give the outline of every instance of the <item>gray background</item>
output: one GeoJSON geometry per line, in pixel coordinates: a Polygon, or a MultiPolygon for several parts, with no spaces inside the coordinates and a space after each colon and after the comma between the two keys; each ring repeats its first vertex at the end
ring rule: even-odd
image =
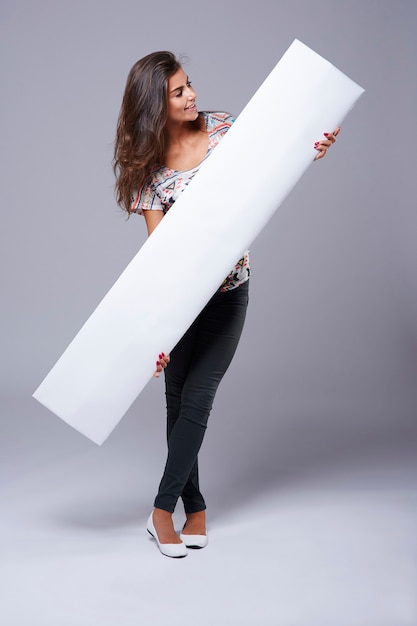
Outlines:
{"type": "Polygon", "coordinates": [[[208,3],[77,0],[1,1],[2,168],[1,175],[2,368],[1,389],[2,536],[1,605],[7,626],[29,624],[90,625],[162,623],[208,624],[416,626],[415,568],[417,359],[416,131],[417,7],[415,1],[214,1],[208,3]],[[199,109],[223,109],[238,114],[295,37],[305,42],[367,90],[343,125],[339,141],[325,160],[313,165],[251,248],[253,270],[249,316],[237,356],[219,392],[201,458],[203,483],[209,506],[210,547],[178,563],[161,558],[143,530],[165,459],[163,380],[151,382],[102,448],[95,446],[31,399],[31,394],[146,238],[144,220],[135,216],[127,222],[114,202],[111,163],[115,126],[127,73],[137,59],[153,50],[166,49],[189,56],[186,68],[198,93],[199,109]]]}

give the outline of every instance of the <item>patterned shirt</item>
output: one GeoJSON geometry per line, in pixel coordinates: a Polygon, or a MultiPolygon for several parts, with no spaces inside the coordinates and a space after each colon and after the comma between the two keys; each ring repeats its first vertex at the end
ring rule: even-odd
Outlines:
{"type": "MultiPolygon", "coordinates": [[[[166,213],[199,170],[200,166],[208,157],[234,122],[234,118],[230,114],[223,112],[202,112],[207,129],[209,142],[207,153],[202,162],[194,168],[184,171],[179,171],[163,166],[154,170],[147,182],[136,194],[132,200],[131,212],[141,214],[147,210],[160,210],[166,213]]],[[[246,281],[250,275],[249,254],[247,250],[244,255],[236,264],[219,288],[220,291],[227,291],[237,287],[246,281]]]]}

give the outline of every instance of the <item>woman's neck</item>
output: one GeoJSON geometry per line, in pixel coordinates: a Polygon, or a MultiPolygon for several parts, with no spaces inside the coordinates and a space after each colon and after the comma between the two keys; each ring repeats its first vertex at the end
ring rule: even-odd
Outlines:
{"type": "Polygon", "coordinates": [[[172,169],[179,170],[188,170],[199,165],[206,155],[208,148],[208,133],[194,125],[187,123],[188,124],[171,125],[167,130],[167,140],[164,164],[172,169]]]}
{"type": "Polygon", "coordinates": [[[180,145],[180,144],[189,142],[195,135],[196,131],[200,130],[197,125],[191,122],[186,122],[184,123],[171,123],[166,126],[166,140],[167,146],[180,145]]]}

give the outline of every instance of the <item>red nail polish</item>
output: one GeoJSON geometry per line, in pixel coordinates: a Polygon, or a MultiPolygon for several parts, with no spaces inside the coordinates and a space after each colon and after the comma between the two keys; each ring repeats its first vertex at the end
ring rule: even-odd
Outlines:
{"type": "Polygon", "coordinates": [[[325,134],[323,135],[327,137],[329,133],[326,132],[322,134],[325,134]]]}
{"type": "Polygon", "coordinates": [[[165,357],[165,353],[162,352],[162,357],[165,357]]]}
{"type": "Polygon", "coordinates": [[[160,366],[160,362],[158,361],[156,361],[156,365],[159,366],[160,366]]]}

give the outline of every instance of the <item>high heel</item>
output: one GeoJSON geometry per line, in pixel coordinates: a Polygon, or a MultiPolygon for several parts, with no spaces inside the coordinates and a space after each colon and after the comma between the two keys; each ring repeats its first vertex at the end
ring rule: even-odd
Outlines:
{"type": "Polygon", "coordinates": [[[161,544],[159,541],[158,536],[153,523],[153,511],[148,518],[146,529],[149,533],[156,541],[158,545],[160,551],[163,555],[174,558],[181,558],[187,556],[187,549],[184,543],[172,544],[161,544]]]}
{"type": "Polygon", "coordinates": [[[189,535],[180,533],[180,538],[186,547],[193,549],[200,549],[206,547],[208,543],[208,539],[207,535],[189,535]]]}

